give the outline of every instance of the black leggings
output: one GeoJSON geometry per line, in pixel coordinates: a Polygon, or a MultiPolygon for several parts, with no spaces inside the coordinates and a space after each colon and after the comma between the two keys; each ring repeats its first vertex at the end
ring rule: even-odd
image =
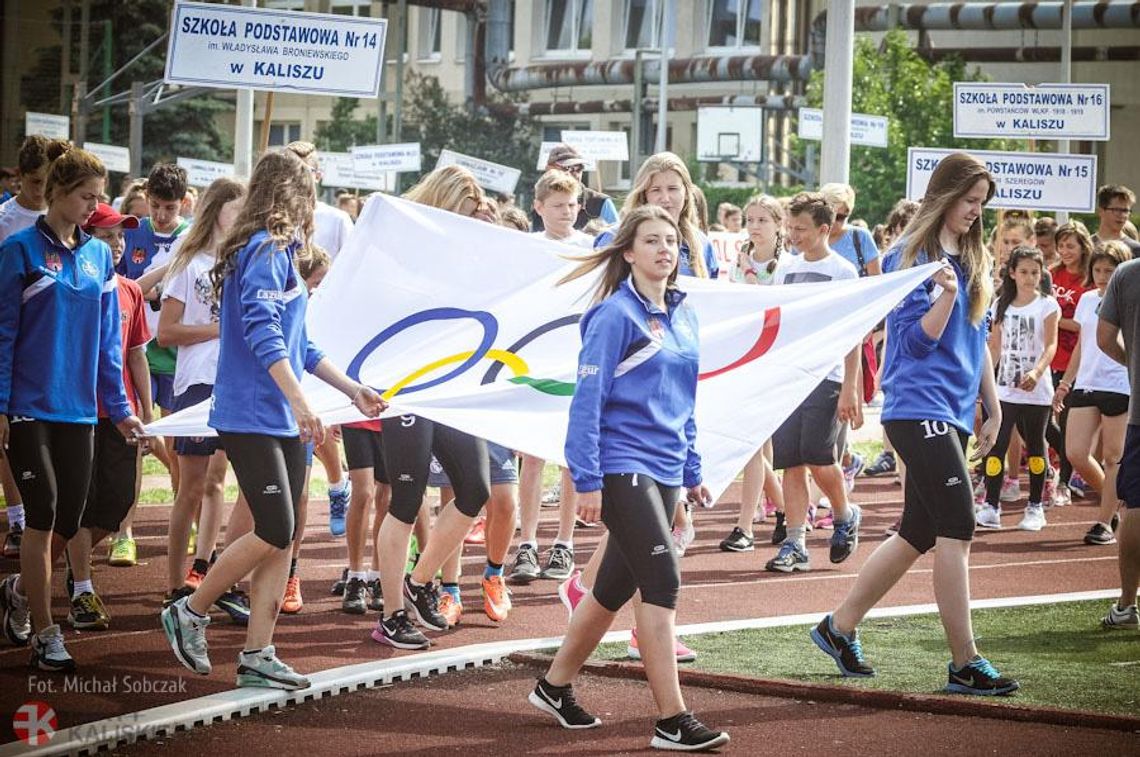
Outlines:
{"type": "Polygon", "coordinates": [[[239,486],[248,501],[254,523],[254,533],[261,539],[279,549],[289,548],[294,538],[297,521],[296,511],[305,485],[306,463],[305,446],[298,437],[276,437],[263,434],[219,432],[219,438],[237,477],[239,486]]]}
{"type": "Polygon", "coordinates": [[[72,539],[79,528],[86,504],[94,456],[94,425],[85,424],[47,422],[10,415],[10,434],[8,456],[12,472],[25,506],[27,527],[41,531],[53,531],[65,540],[72,539]]]}
{"type": "Polygon", "coordinates": [[[1027,452],[1030,475],[1029,502],[1040,504],[1047,470],[1045,433],[1051,414],[1051,407],[1045,406],[1020,404],[1001,401],[1002,421],[994,446],[985,459],[986,491],[986,501],[995,507],[1001,506],[999,499],[1005,471],[1005,458],[1015,426],[1024,443],[1027,452]]]}
{"type": "Polygon", "coordinates": [[[969,435],[943,421],[907,421],[886,421],[883,426],[897,454],[906,465],[904,506],[899,536],[921,553],[929,552],[939,537],[968,541],[972,540],[975,525],[972,489],[965,454],[969,435]]]}
{"type": "Polygon", "coordinates": [[[671,531],[674,512],[682,489],[662,485],[644,474],[606,474],[603,479],[602,500],[602,519],[609,532],[609,538],[592,593],[596,600],[609,611],[616,612],[639,590],[644,603],[675,610],[680,584],[680,571],[671,531]]]}
{"type": "MultiPolygon", "coordinates": [[[[1065,449],[1065,440],[1069,410],[1069,405],[1066,403],[1057,421],[1053,421],[1051,413],[1048,418],[1046,429],[1046,437],[1048,444],[1058,455],[1060,460],[1059,469],[1059,482],[1067,485],[1073,473],[1072,465],[1067,456],[1065,449]]],[[[1058,386],[1064,371],[1053,371],[1052,376],[1054,388],[1058,386]]]]}
{"type": "Polygon", "coordinates": [[[488,453],[485,441],[468,434],[419,416],[407,415],[384,419],[382,423],[384,463],[392,491],[388,513],[405,524],[414,524],[426,491],[432,454],[436,457],[450,481],[455,494],[455,507],[468,518],[477,516],[489,498],[490,493],[488,453]]]}

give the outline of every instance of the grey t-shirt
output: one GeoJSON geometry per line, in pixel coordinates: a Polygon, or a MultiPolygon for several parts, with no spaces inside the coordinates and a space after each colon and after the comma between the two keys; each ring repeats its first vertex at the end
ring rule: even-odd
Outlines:
{"type": "Polygon", "coordinates": [[[1131,391],[1129,421],[1130,426],[1140,424],[1140,404],[1135,399],[1140,382],[1140,260],[1133,260],[1124,263],[1117,268],[1109,282],[1099,312],[1100,319],[1118,327],[1121,331],[1128,363],[1128,372],[1131,391]]]}

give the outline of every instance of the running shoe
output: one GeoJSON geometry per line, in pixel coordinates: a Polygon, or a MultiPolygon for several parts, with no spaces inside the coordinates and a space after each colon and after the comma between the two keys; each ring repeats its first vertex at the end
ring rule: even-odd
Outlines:
{"type": "Polygon", "coordinates": [[[834,522],[834,531],[830,541],[830,561],[835,564],[842,563],[857,551],[859,540],[859,530],[862,516],[861,508],[853,504],[848,504],[850,518],[845,522],[834,522]]]}
{"type": "Polygon", "coordinates": [[[164,608],[168,607],[179,599],[190,596],[195,591],[186,585],[170,591],[164,596],[162,604],[164,608]]]}
{"type": "Polygon", "coordinates": [[[863,470],[864,475],[870,477],[874,477],[892,474],[897,471],[897,464],[894,454],[890,451],[884,449],[872,463],[863,470]]]}
{"type": "Polygon", "coordinates": [[[1041,501],[1046,508],[1053,506],[1053,501],[1056,495],[1057,486],[1056,485],[1056,472],[1051,470],[1047,474],[1042,492],[1041,501]]]}
{"type": "Polygon", "coordinates": [[[674,528],[672,534],[678,558],[684,557],[687,549],[694,543],[696,534],[691,515],[685,526],[680,528],[674,528]]]}
{"type": "Polygon", "coordinates": [[[574,554],[572,550],[563,545],[555,544],[546,554],[546,566],[541,570],[541,578],[562,581],[569,577],[574,569],[574,554]]]}
{"type": "Polygon", "coordinates": [[[54,624],[44,629],[39,633],[31,636],[32,654],[30,660],[30,667],[49,672],[72,673],[76,667],[75,662],[66,649],[61,629],[58,624],[54,624]]]}
{"type": "Polygon", "coordinates": [[[500,574],[492,577],[484,577],[482,581],[483,609],[488,618],[496,622],[501,622],[506,620],[512,608],[510,593],[500,574]]]}
{"type": "Polygon", "coordinates": [[[540,503],[542,507],[559,507],[561,502],[561,485],[559,483],[548,489],[543,492],[540,503]]]}
{"type": "Polygon", "coordinates": [[[813,528],[822,530],[829,529],[834,527],[834,516],[830,510],[825,514],[821,515],[814,520],[813,528]]]}
{"type": "Polygon", "coordinates": [[[1051,502],[1053,507],[1062,507],[1071,505],[1071,491],[1067,484],[1061,483],[1056,486],[1051,502]]]}
{"type": "Polygon", "coordinates": [[[1070,478],[1069,487],[1071,496],[1082,499],[1089,496],[1091,487],[1078,473],[1074,472],[1070,478]]]}
{"type": "Polygon", "coordinates": [[[540,577],[541,572],[537,550],[528,543],[520,546],[516,553],[514,561],[509,570],[507,579],[510,584],[519,585],[529,584],[540,577]]]}
{"type": "Polygon", "coordinates": [[[833,628],[830,614],[823,618],[819,624],[810,631],[810,636],[817,647],[830,656],[836,663],[842,675],[846,677],[871,677],[875,675],[874,669],[864,658],[857,629],[848,637],[833,628]]]}
{"type": "Polygon", "coordinates": [[[854,490],[857,476],[864,470],[864,460],[857,452],[851,452],[849,465],[843,467],[843,474],[847,491],[850,492],[854,490]]]}
{"type": "Polygon", "coordinates": [[[538,709],[551,715],[566,729],[584,729],[596,727],[601,724],[601,720],[583,709],[576,701],[571,684],[557,688],[546,682],[545,678],[539,678],[535,687],[528,697],[528,701],[538,709]]]}
{"type": "MultiPolygon", "coordinates": [[[[674,646],[674,654],[678,663],[691,662],[696,660],[697,653],[682,642],[679,637],[675,637],[674,646]]],[[[642,658],[639,648],[636,627],[631,630],[631,639],[627,646],[627,656],[633,660],[641,660],[642,658]]]]}
{"type": "Polygon", "coordinates": [[[14,646],[24,646],[28,644],[32,632],[27,598],[17,593],[14,587],[19,574],[13,574],[6,577],[0,584],[0,607],[3,611],[3,625],[5,635],[14,646]]]}
{"type": "Polygon", "coordinates": [[[105,630],[109,627],[110,617],[99,597],[94,592],[83,592],[71,600],[71,607],[68,617],[68,621],[75,630],[105,630]]]}
{"type": "Polygon", "coordinates": [[[184,584],[189,587],[196,590],[204,579],[208,570],[208,561],[195,559],[194,563],[188,572],[184,580],[184,584]]]}
{"type": "Polygon", "coordinates": [[[235,585],[214,601],[214,606],[228,615],[232,622],[238,625],[244,626],[248,625],[250,614],[250,605],[248,595],[235,585]]]}
{"type": "Polygon", "coordinates": [[[787,538],[786,513],[778,511],[775,514],[775,523],[771,539],[771,544],[776,545],[783,544],[787,538]]]}
{"type": "Polygon", "coordinates": [[[372,632],[371,637],[374,641],[400,649],[410,650],[427,649],[430,645],[430,641],[417,629],[412,624],[406,611],[398,610],[390,619],[381,618],[372,632]]]}
{"type": "Polygon", "coordinates": [[[753,551],[755,542],[754,537],[746,533],[739,527],[734,527],[729,536],[720,542],[720,550],[727,552],[744,552],[753,551]]]}
{"type": "Polygon", "coordinates": [[[765,518],[770,517],[777,512],[777,505],[769,498],[765,496],[763,504],[763,512],[765,518]]]}
{"type": "Polygon", "coordinates": [[[766,571],[789,573],[810,571],[811,567],[808,553],[805,547],[801,547],[795,542],[785,540],[781,546],[776,556],[767,562],[765,567],[766,571]]]}
{"type": "Polygon", "coordinates": [[[351,490],[351,483],[346,479],[344,488],[339,491],[328,489],[329,507],[329,522],[328,527],[331,535],[338,537],[344,536],[346,529],[346,516],[350,506],[351,490]]]}
{"type": "Polygon", "coordinates": [[[208,656],[205,628],[211,623],[209,616],[198,616],[188,608],[188,597],[182,597],[163,610],[161,616],[162,625],[168,640],[176,656],[183,665],[194,672],[203,675],[208,675],[212,669],[208,656]]]}
{"type": "Polygon", "coordinates": [[[187,556],[192,556],[196,554],[197,544],[198,528],[196,522],[192,522],[188,544],[186,552],[187,556]]]}
{"type": "Polygon", "coordinates": [[[462,603],[454,598],[450,592],[444,591],[440,593],[438,609],[439,613],[446,621],[449,627],[456,627],[461,622],[463,610],[462,603]]]}
{"type": "Polygon", "coordinates": [[[449,624],[439,609],[440,599],[437,587],[433,581],[421,586],[413,585],[410,575],[406,575],[404,585],[404,607],[419,624],[431,630],[438,631],[448,631],[449,624]]]}
{"type": "Polygon", "coordinates": [[[249,653],[243,651],[239,653],[236,681],[237,687],[257,687],[281,689],[289,691],[305,689],[311,685],[309,679],[295,671],[276,656],[274,645],[270,645],[258,651],[249,653]]]}
{"type": "Polygon", "coordinates": [[[1016,680],[1004,677],[983,657],[976,655],[961,669],[956,669],[951,662],[948,666],[948,682],[946,690],[953,693],[988,696],[1004,696],[1017,691],[1020,687],[1016,680]]]}
{"type": "Polygon", "coordinates": [[[999,500],[1002,502],[1017,502],[1021,497],[1021,492],[1019,478],[1012,476],[1006,476],[1001,487],[999,500]]]}
{"type": "Polygon", "coordinates": [[[1116,540],[1114,532],[1111,527],[1097,521],[1084,536],[1084,543],[1091,545],[1098,545],[1102,546],[1115,544],[1116,540]]]}
{"type": "Polygon", "coordinates": [[[728,732],[710,730],[690,712],[686,711],[670,718],[657,721],[650,744],[652,748],[670,751],[705,751],[717,748],[726,744],[731,740],[728,732]]]}
{"type": "Polygon", "coordinates": [[[333,584],[330,590],[330,593],[335,596],[343,596],[348,580],[348,568],[344,568],[342,571],[341,577],[333,584]]]}
{"type": "Polygon", "coordinates": [[[10,529],[6,535],[4,540],[2,553],[4,558],[9,559],[19,559],[23,533],[23,528],[18,525],[10,529]]]}
{"type": "Polygon", "coordinates": [[[1001,514],[1000,507],[996,507],[986,502],[975,514],[975,522],[980,527],[990,529],[1001,529],[1001,524],[1000,518],[1001,514]]]}
{"type": "Polygon", "coordinates": [[[1135,604],[1129,606],[1125,608],[1120,608],[1118,604],[1114,603],[1111,607],[1108,613],[1102,620],[1102,626],[1107,629],[1116,630],[1136,630],[1140,629],[1140,614],[1135,604]]]}
{"type": "Polygon", "coordinates": [[[1046,519],[1044,509],[1041,503],[1029,503],[1027,506],[1023,516],[1017,527],[1019,530],[1035,532],[1041,530],[1046,524],[1046,519]]]}
{"type": "Polygon", "coordinates": [[[354,577],[349,579],[344,592],[342,602],[342,611],[349,614],[365,614],[367,610],[366,593],[367,586],[366,581],[360,578],[354,577]]]}
{"type": "Polygon", "coordinates": [[[575,516],[575,526],[579,528],[586,528],[584,529],[594,528],[598,526],[598,522],[587,521],[581,518],[582,517],[575,516]]]}
{"type": "Polygon", "coordinates": [[[481,516],[474,520],[467,534],[464,539],[464,544],[477,545],[485,544],[486,540],[485,527],[485,518],[481,516]]]}
{"type": "Polygon", "coordinates": [[[571,576],[559,585],[559,597],[563,604],[567,609],[569,618],[572,618],[573,613],[576,608],[589,592],[581,582],[582,574],[580,570],[575,570],[571,576]]]}
{"type": "Polygon", "coordinates": [[[376,578],[367,583],[369,593],[368,608],[382,613],[384,606],[383,591],[380,579],[376,578]]]}
{"type": "Polygon", "coordinates": [[[137,545],[135,540],[128,536],[120,536],[113,540],[111,544],[108,561],[111,566],[120,567],[134,567],[137,563],[137,545]]]}
{"type": "Polygon", "coordinates": [[[287,581],[281,607],[281,613],[294,614],[300,613],[303,608],[303,601],[299,576],[290,576],[287,581]]]}

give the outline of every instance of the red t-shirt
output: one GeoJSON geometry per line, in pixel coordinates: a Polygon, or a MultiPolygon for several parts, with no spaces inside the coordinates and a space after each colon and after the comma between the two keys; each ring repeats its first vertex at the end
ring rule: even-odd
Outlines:
{"type": "MultiPolygon", "coordinates": [[[[1061,318],[1072,319],[1081,295],[1086,291],[1083,275],[1069,272],[1065,266],[1061,265],[1052,271],[1053,295],[1060,306],[1061,318]]],[[[1073,352],[1079,340],[1079,333],[1060,329],[1058,333],[1058,343],[1056,353],[1051,365],[1052,371],[1063,371],[1067,369],[1073,352]]]]}
{"type": "MultiPolygon", "coordinates": [[[[146,322],[144,307],[145,303],[141,289],[136,282],[116,273],[121,328],[123,375],[124,388],[133,413],[138,416],[138,402],[137,395],[129,369],[128,355],[131,350],[145,346],[152,338],[146,322]]],[[[108,417],[100,405],[98,417],[108,417]]]]}
{"type": "Polygon", "coordinates": [[[381,424],[381,420],[377,419],[374,420],[370,420],[344,424],[344,427],[351,428],[368,430],[378,432],[382,432],[381,424]]]}

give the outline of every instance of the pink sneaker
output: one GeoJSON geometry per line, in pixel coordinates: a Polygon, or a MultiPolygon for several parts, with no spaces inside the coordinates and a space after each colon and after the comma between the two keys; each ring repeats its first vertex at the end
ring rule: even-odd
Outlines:
{"type": "Polygon", "coordinates": [[[769,498],[765,497],[763,505],[763,511],[766,517],[770,517],[777,511],[777,507],[775,503],[769,498]]]}
{"type": "MultiPolygon", "coordinates": [[[[695,660],[697,655],[695,651],[689,648],[677,637],[675,640],[675,654],[677,662],[691,662],[695,660]]],[[[642,660],[640,653],[637,639],[636,628],[631,630],[631,638],[627,648],[627,654],[630,659],[637,660],[642,660]]]]}
{"type": "Polygon", "coordinates": [[[589,593],[582,583],[581,578],[582,574],[580,570],[575,570],[570,577],[560,584],[558,590],[559,597],[568,611],[568,619],[572,617],[573,612],[585,596],[589,593]]]}
{"type": "Polygon", "coordinates": [[[834,523],[833,519],[833,515],[829,510],[828,513],[817,518],[814,523],[814,528],[821,529],[826,529],[833,528],[834,523]]]}

